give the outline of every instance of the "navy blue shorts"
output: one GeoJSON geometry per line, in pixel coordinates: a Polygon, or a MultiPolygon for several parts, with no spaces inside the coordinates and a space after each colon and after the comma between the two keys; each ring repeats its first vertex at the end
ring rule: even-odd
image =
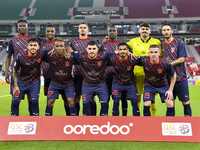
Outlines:
{"type": "Polygon", "coordinates": [[[116,100],[119,101],[121,97],[123,91],[126,91],[127,93],[127,99],[133,100],[137,100],[138,96],[138,93],[137,88],[135,83],[127,84],[124,85],[116,82],[113,82],[112,87],[112,92],[113,100],[116,101],[116,100]]]}
{"type": "Polygon", "coordinates": [[[108,94],[107,85],[96,86],[92,86],[84,85],[82,87],[82,98],[83,104],[86,103],[92,102],[94,94],[95,95],[97,95],[99,99],[99,101],[102,101],[107,102],[108,100],[108,94]]]}
{"type": "Polygon", "coordinates": [[[157,93],[159,93],[162,103],[164,103],[164,100],[167,99],[167,95],[166,97],[165,94],[169,89],[169,85],[168,84],[163,86],[158,87],[150,86],[151,85],[147,86],[147,85],[144,86],[143,99],[144,102],[149,101],[153,101],[154,99],[154,95],[157,93]]]}
{"type": "Polygon", "coordinates": [[[30,84],[19,82],[18,81],[18,85],[20,92],[19,94],[17,91],[13,97],[13,100],[19,100],[24,99],[24,95],[27,94],[29,94],[33,100],[33,98],[37,99],[39,98],[40,88],[40,82],[41,81],[30,84]]]}
{"type": "Polygon", "coordinates": [[[74,81],[75,91],[76,95],[82,95],[82,86],[83,76],[81,75],[75,75],[74,77],[74,81]]]}
{"type": "Polygon", "coordinates": [[[44,78],[44,95],[47,96],[50,83],[51,83],[51,78],[44,78]]]}
{"type": "Polygon", "coordinates": [[[50,84],[48,92],[47,99],[47,100],[56,99],[58,98],[59,94],[61,94],[61,93],[66,95],[67,98],[75,98],[75,89],[73,84],[71,85],[58,85],[51,83],[50,84]]]}
{"type": "Polygon", "coordinates": [[[189,94],[188,83],[187,78],[186,80],[177,82],[175,84],[173,92],[173,93],[174,98],[175,100],[177,95],[180,101],[184,101],[185,102],[189,100],[189,94]]]}

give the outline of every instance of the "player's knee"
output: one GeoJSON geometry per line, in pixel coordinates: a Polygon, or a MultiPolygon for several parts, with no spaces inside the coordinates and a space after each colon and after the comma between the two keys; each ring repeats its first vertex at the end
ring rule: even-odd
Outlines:
{"type": "Polygon", "coordinates": [[[182,101],[183,106],[184,105],[188,105],[190,103],[189,99],[188,101],[182,101]]]}
{"type": "Polygon", "coordinates": [[[76,102],[74,103],[79,103],[81,96],[80,95],[76,95],[74,101],[76,102]]]}
{"type": "Polygon", "coordinates": [[[70,98],[68,98],[68,101],[69,107],[74,107],[75,105],[74,99],[70,98]]]}
{"type": "Polygon", "coordinates": [[[49,107],[53,107],[54,103],[54,100],[48,100],[47,103],[48,108],[49,107]]]}
{"type": "Polygon", "coordinates": [[[146,101],[145,103],[144,101],[144,106],[150,106],[151,105],[151,101],[146,101]]]}
{"type": "Polygon", "coordinates": [[[137,102],[138,103],[142,102],[141,101],[141,95],[138,95],[137,102]]]}
{"type": "Polygon", "coordinates": [[[167,108],[173,108],[174,106],[174,105],[173,101],[169,100],[165,100],[165,101],[167,108]]]}

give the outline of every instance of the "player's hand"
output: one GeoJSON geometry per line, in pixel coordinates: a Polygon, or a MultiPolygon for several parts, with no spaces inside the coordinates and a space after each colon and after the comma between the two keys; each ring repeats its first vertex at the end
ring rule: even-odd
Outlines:
{"type": "Polygon", "coordinates": [[[14,37],[17,38],[19,38],[19,35],[21,34],[17,33],[14,37]]]}
{"type": "Polygon", "coordinates": [[[71,54],[73,51],[71,47],[66,47],[65,51],[66,49],[65,53],[65,57],[66,59],[70,59],[71,55],[71,54]]]}
{"type": "Polygon", "coordinates": [[[173,92],[170,90],[168,90],[165,94],[166,97],[167,95],[167,100],[173,100],[173,92]]]}
{"type": "Polygon", "coordinates": [[[9,75],[7,72],[5,75],[5,79],[6,83],[10,84],[9,75]]]}
{"type": "Polygon", "coordinates": [[[104,43],[108,41],[109,39],[109,37],[107,36],[103,39],[102,43],[104,43]]]}
{"type": "Polygon", "coordinates": [[[55,50],[53,49],[47,53],[49,54],[47,55],[51,55],[51,56],[55,54],[55,50]]]}
{"type": "Polygon", "coordinates": [[[129,55],[131,59],[137,59],[139,57],[130,52],[128,52],[128,56],[129,55]]]}
{"type": "Polygon", "coordinates": [[[15,94],[19,94],[20,92],[19,87],[17,85],[15,88],[14,86],[13,93],[13,97],[15,94]]]}

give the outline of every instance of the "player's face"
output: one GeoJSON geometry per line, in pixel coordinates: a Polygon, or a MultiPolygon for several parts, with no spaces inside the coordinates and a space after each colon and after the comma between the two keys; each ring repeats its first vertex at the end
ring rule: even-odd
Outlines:
{"type": "Polygon", "coordinates": [[[88,26],[85,24],[80,24],[79,27],[78,31],[81,36],[83,36],[87,35],[87,34],[89,31],[88,26]]]}
{"type": "Polygon", "coordinates": [[[37,54],[36,53],[39,49],[39,44],[36,42],[34,42],[30,41],[27,46],[29,52],[33,55],[37,54]]]}
{"type": "Polygon", "coordinates": [[[144,26],[139,29],[140,36],[144,37],[144,38],[148,37],[151,32],[151,31],[149,27],[144,27],[144,26]]]}
{"type": "Polygon", "coordinates": [[[115,39],[117,36],[117,31],[115,27],[110,27],[108,31],[108,35],[110,39],[115,39]]]}
{"type": "Polygon", "coordinates": [[[47,27],[46,30],[46,38],[50,40],[55,38],[55,28],[53,27],[47,27]]]}
{"type": "Polygon", "coordinates": [[[86,50],[88,53],[89,58],[93,59],[97,56],[98,48],[96,45],[88,45],[86,49],[86,50]]]}
{"type": "Polygon", "coordinates": [[[60,41],[56,41],[58,42],[55,42],[54,49],[56,53],[56,55],[60,56],[64,55],[65,49],[65,47],[64,42],[60,41]]]}
{"type": "Polygon", "coordinates": [[[165,39],[168,39],[172,37],[173,30],[172,30],[170,26],[166,25],[162,27],[162,33],[165,39]]]}
{"type": "Polygon", "coordinates": [[[28,26],[26,22],[19,22],[18,25],[18,30],[20,34],[26,34],[28,29],[28,26]]]}
{"type": "Polygon", "coordinates": [[[129,51],[126,45],[121,45],[118,49],[119,56],[123,58],[125,58],[127,56],[129,51]]]}
{"type": "Polygon", "coordinates": [[[159,60],[160,52],[159,48],[150,48],[149,51],[149,55],[151,60],[154,61],[155,61],[159,60]]]}

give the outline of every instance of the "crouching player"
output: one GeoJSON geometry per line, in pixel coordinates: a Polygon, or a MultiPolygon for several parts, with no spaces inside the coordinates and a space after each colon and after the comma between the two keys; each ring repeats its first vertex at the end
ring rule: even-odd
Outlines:
{"type": "Polygon", "coordinates": [[[129,49],[127,43],[123,42],[118,44],[118,55],[115,55],[111,57],[109,61],[112,66],[114,66],[115,70],[115,72],[112,85],[112,94],[114,102],[113,111],[113,116],[119,116],[119,101],[121,98],[122,92],[125,91],[127,92],[127,99],[130,99],[133,109],[133,115],[136,116],[140,116],[140,112],[137,103],[138,93],[137,88],[135,83],[133,70],[135,65],[138,65],[138,62],[136,58],[131,59],[129,55],[128,57],[129,49]]]}
{"type": "Polygon", "coordinates": [[[141,64],[144,68],[145,76],[146,74],[145,83],[143,96],[144,104],[144,116],[151,116],[149,109],[150,109],[151,102],[153,101],[155,93],[159,93],[162,101],[164,103],[165,101],[167,108],[166,116],[173,116],[175,115],[173,99],[173,91],[174,85],[176,81],[176,74],[170,62],[167,60],[159,57],[160,53],[160,49],[158,45],[150,45],[149,52],[149,57],[143,57],[139,58],[141,64]],[[166,77],[167,74],[171,77],[170,86],[170,88],[166,77]]]}
{"type": "Polygon", "coordinates": [[[83,115],[87,115],[85,116],[91,115],[90,108],[90,102],[92,102],[92,98],[94,95],[98,95],[100,103],[101,103],[101,110],[100,115],[103,116],[107,116],[108,114],[108,108],[107,104],[108,98],[108,92],[106,83],[104,75],[106,66],[105,63],[111,56],[115,54],[115,52],[110,52],[98,53],[98,47],[97,42],[93,41],[89,41],[86,48],[86,52],[80,53],[79,53],[75,51],[74,50],[73,55],[77,61],[77,64],[79,64],[81,68],[81,72],[83,76],[82,94],[83,108],[83,115]]]}
{"type": "Polygon", "coordinates": [[[55,43],[54,48],[55,54],[51,55],[51,54],[47,56],[46,61],[48,61],[50,66],[50,70],[52,73],[51,83],[50,84],[47,97],[47,105],[45,113],[46,116],[52,116],[53,112],[53,106],[56,99],[58,98],[59,94],[60,93],[64,93],[66,97],[66,98],[62,99],[64,100],[64,105],[66,113],[67,115],[67,104],[69,104],[69,112],[71,116],[73,116],[77,113],[74,100],[75,96],[75,90],[73,80],[71,73],[72,73],[73,61],[73,57],[72,55],[69,59],[65,59],[65,55],[66,49],[65,44],[63,40],[59,38],[55,43]]]}
{"type": "Polygon", "coordinates": [[[29,113],[37,117],[39,115],[38,98],[39,98],[40,86],[40,67],[42,60],[47,53],[47,51],[43,51],[39,49],[39,41],[36,37],[32,37],[27,40],[28,44],[27,46],[27,50],[19,54],[18,55],[16,60],[14,63],[13,75],[14,81],[13,99],[12,103],[13,109],[11,116],[18,116],[19,114],[19,105],[25,94],[29,94],[31,98],[32,104],[32,112],[29,113]],[[17,78],[17,73],[20,68],[20,74],[17,78]]]}

